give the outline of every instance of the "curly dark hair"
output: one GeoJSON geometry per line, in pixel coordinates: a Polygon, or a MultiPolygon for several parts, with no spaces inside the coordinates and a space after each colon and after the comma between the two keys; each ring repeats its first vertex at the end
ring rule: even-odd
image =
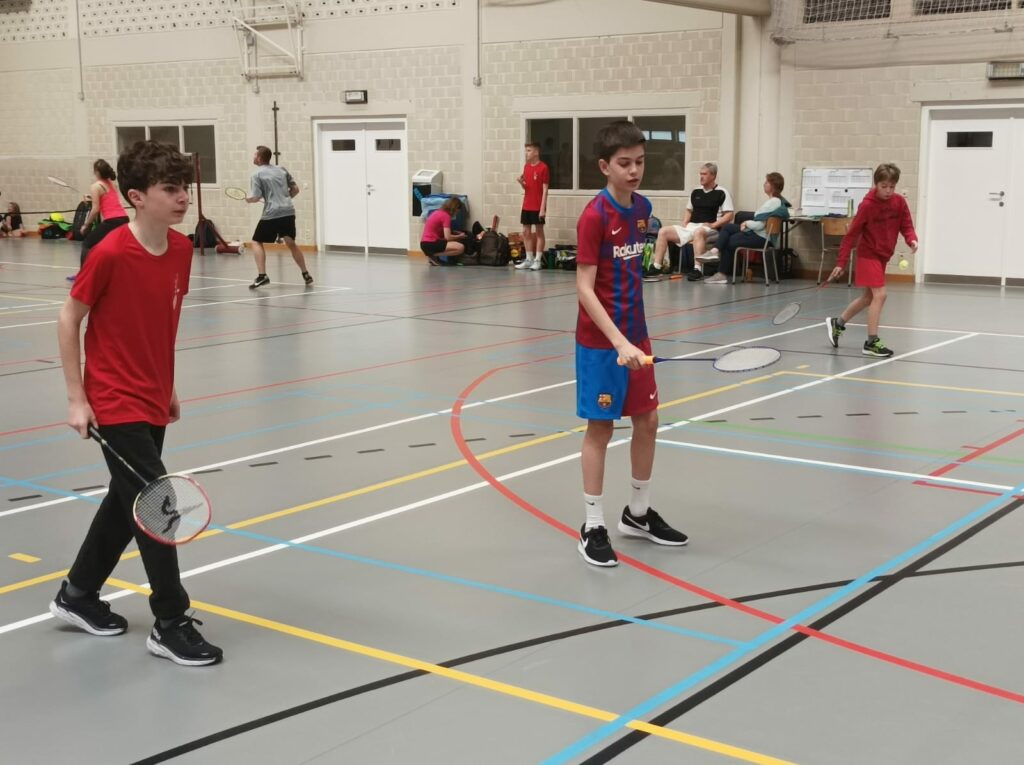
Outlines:
{"type": "Polygon", "coordinates": [[[128,193],[131,188],[143,192],[156,184],[167,183],[188,186],[193,182],[193,167],[191,161],[174,146],[169,144],[148,140],[137,142],[119,156],[117,166],[118,186],[123,197],[131,203],[128,193]]]}

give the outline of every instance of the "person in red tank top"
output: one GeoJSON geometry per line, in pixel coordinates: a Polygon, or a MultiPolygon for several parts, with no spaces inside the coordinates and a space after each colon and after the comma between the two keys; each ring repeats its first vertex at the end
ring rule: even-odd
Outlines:
{"type": "MultiPolygon", "coordinates": [[[[83,266],[90,250],[106,237],[113,230],[130,221],[121,204],[117,189],[114,184],[116,174],[113,168],[103,159],[97,159],[93,166],[95,181],[90,187],[91,209],[81,229],[81,233],[85,238],[82,245],[79,266],[83,266]],[[102,222],[93,229],[93,224],[99,216],[102,222]]],[[[77,276],[69,276],[67,281],[74,281],[77,276]]]]}
{"type": "MultiPolygon", "coordinates": [[[[96,246],[81,271],[58,317],[58,339],[68,398],[68,424],[85,440],[91,426],[141,475],[149,480],[168,474],[160,458],[167,424],[179,420],[180,406],[174,383],[174,347],[182,302],[188,290],[193,251],[188,238],[169,227],[182,221],[189,207],[188,185],[193,181],[192,163],[173,146],[152,141],[137,142],[117,161],[120,190],[136,211],[135,221],[114,230],[96,246]],[[90,316],[85,336],[86,361],[83,378],[81,367],[81,325],[90,316]]],[[[75,560],[49,609],[54,616],[94,635],[113,636],[127,631],[128,622],[99,597],[99,590],[114,569],[131,538],[136,540],[151,588],[149,603],[156,620],[146,642],[149,652],[189,667],[217,663],[222,657],[221,649],[206,642],[188,614],[190,599],[181,583],[176,548],[156,542],[138,528],[133,519],[133,504],[143,486],[113,454],[103,451],[111,476],[110,485],[75,560]]]]}

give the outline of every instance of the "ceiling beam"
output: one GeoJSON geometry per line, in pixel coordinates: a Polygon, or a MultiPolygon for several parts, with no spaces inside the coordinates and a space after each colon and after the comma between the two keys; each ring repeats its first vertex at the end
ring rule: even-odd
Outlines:
{"type": "Polygon", "coordinates": [[[656,2],[692,8],[740,15],[759,16],[771,16],[771,0],[646,0],[650,2],[656,2]]]}

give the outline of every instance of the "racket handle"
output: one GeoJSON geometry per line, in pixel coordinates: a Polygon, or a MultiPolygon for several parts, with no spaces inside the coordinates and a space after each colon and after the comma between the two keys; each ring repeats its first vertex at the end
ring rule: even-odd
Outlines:
{"type": "MultiPolygon", "coordinates": [[[[644,356],[643,365],[653,365],[655,362],[655,357],[651,355],[644,356]]],[[[621,356],[617,360],[617,364],[620,366],[625,366],[626,362],[621,356]]]]}

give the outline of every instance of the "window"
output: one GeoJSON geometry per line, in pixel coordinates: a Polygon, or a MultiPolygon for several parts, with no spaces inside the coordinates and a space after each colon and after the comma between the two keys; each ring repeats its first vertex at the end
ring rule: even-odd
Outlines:
{"type": "Polygon", "coordinates": [[[375,141],[376,145],[376,149],[378,152],[389,151],[401,151],[401,138],[377,138],[375,141]]]}
{"type": "Polygon", "coordinates": [[[826,22],[833,22],[854,21],[889,18],[891,10],[891,0],[805,0],[803,23],[808,24],[826,22]]]}
{"type": "Polygon", "coordinates": [[[148,125],[119,125],[115,128],[118,155],[136,142],[142,140],[155,140],[170,144],[187,154],[197,154],[200,159],[200,182],[204,184],[217,184],[217,171],[215,129],[213,124],[150,124],[148,125]]]}
{"type": "Polygon", "coordinates": [[[947,148],[992,148],[993,144],[993,132],[989,131],[982,131],[972,132],[964,131],[962,132],[947,132],[947,148]]]}
{"type": "Polygon", "coordinates": [[[332,139],[331,141],[332,151],[339,152],[350,152],[356,150],[356,141],[353,139],[332,139]]]}
{"type": "Polygon", "coordinates": [[[1013,5],[1012,0],[914,0],[914,15],[928,15],[993,11],[1002,11],[1011,9],[1013,5]]]}
{"type": "Polygon", "coordinates": [[[686,117],[682,115],[643,115],[609,114],[608,115],[543,118],[527,118],[526,123],[527,140],[541,144],[540,157],[550,167],[551,190],[578,191],[590,191],[605,188],[606,179],[599,169],[593,146],[598,130],[613,121],[632,120],[644,134],[646,141],[645,173],[642,188],[646,191],[681,191],[685,189],[686,133],[686,117]]]}

